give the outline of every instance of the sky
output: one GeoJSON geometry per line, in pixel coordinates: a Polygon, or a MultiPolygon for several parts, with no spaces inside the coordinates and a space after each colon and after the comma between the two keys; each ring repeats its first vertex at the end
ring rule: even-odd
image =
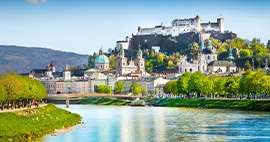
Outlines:
{"type": "Polygon", "coordinates": [[[59,50],[84,54],[92,54],[95,50],[96,52],[101,48],[106,51],[109,48],[114,48],[117,40],[124,40],[126,36],[131,37],[132,33],[136,34],[138,26],[147,27],[153,27],[162,23],[166,26],[170,26],[172,20],[178,18],[192,18],[199,14],[203,22],[214,21],[220,17],[224,18],[225,24],[225,29],[237,33],[239,37],[246,39],[260,38],[262,42],[266,43],[270,38],[270,0],[132,0],[41,0],[0,0],[0,45],[14,45],[32,47],[44,47],[59,50]]]}

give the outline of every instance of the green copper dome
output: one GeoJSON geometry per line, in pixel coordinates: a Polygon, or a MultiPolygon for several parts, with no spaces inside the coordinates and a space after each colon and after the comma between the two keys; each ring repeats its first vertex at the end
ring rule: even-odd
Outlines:
{"type": "Polygon", "coordinates": [[[107,56],[103,55],[98,55],[95,59],[95,63],[109,63],[109,60],[107,56]]]}

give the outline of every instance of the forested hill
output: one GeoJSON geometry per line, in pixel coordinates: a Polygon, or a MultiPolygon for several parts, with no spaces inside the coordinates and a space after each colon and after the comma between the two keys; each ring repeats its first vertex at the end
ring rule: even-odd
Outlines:
{"type": "Polygon", "coordinates": [[[3,73],[10,70],[15,71],[19,73],[25,73],[30,71],[33,69],[40,69],[45,68],[47,64],[53,61],[58,71],[62,70],[64,65],[67,64],[74,66],[77,65],[81,65],[87,63],[88,55],[83,55],[70,52],[66,52],[60,51],[44,48],[34,48],[15,46],[6,46],[0,45],[0,73],[3,73]]]}

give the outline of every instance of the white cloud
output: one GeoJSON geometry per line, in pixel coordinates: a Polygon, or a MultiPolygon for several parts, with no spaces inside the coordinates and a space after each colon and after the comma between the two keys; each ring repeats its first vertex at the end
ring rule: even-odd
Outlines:
{"type": "Polygon", "coordinates": [[[47,0],[27,0],[25,1],[31,4],[36,4],[47,3],[49,1],[47,0]]]}

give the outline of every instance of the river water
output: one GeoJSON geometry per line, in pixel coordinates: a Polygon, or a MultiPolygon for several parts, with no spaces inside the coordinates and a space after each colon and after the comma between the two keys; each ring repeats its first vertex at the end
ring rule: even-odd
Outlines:
{"type": "Polygon", "coordinates": [[[71,105],[69,109],[62,105],[57,105],[59,107],[81,115],[84,124],[79,124],[69,130],[55,134],[45,136],[41,140],[45,142],[108,142],[135,142],[156,141],[160,142],[167,141],[198,141],[202,142],[215,141],[270,141],[270,113],[229,110],[211,109],[178,108],[152,107],[139,107],[117,106],[106,106],[84,105],[71,105]]]}

